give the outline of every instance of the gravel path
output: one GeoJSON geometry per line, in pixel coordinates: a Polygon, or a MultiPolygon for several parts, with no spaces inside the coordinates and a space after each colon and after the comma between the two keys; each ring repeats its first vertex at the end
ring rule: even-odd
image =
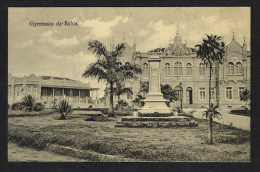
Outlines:
{"type": "Polygon", "coordinates": [[[62,155],[57,154],[46,151],[38,151],[35,149],[24,147],[20,147],[16,144],[8,142],[8,161],[11,162],[15,161],[32,162],[38,161],[45,162],[60,162],[58,161],[67,162],[86,162],[87,160],[80,159],[62,155]]]}
{"type": "MultiPolygon", "coordinates": [[[[214,121],[215,121],[222,124],[228,125],[232,124],[232,126],[246,130],[250,131],[250,118],[251,117],[238,115],[230,114],[229,115],[230,109],[222,109],[219,111],[222,115],[222,118],[224,118],[219,120],[215,118],[214,117],[214,121]]],[[[196,118],[202,118],[202,112],[206,110],[207,109],[196,109],[195,108],[196,112],[193,113],[193,116],[196,118]]],[[[184,109],[183,110],[183,111],[188,113],[189,112],[193,110],[195,110],[194,109],[188,108],[184,109]]]]}

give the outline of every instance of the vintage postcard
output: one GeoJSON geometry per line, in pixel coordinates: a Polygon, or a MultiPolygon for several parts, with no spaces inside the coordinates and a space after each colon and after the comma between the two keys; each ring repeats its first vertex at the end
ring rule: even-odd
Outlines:
{"type": "Polygon", "coordinates": [[[151,162],[251,162],[251,139],[250,135],[251,63],[251,11],[250,7],[91,7],[55,8],[41,7],[37,8],[9,7],[8,13],[8,162],[15,162],[151,162]]]}

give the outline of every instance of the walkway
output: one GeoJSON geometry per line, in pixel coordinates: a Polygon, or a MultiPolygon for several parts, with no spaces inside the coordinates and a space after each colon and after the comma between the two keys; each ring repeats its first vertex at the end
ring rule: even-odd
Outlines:
{"type": "MultiPolygon", "coordinates": [[[[224,119],[217,120],[219,119],[215,119],[213,120],[219,123],[227,125],[231,125],[237,128],[238,128],[250,131],[250,118],[251,117],[238,115],[230,114],[229,115],[230,109],[222,109],[219,111],[222,115],[222,118],[224,119]]],[[[195,118],[202,118],[202,112],[206,110],[206,109],[199,108],[194,110],[196,110],[197,111],[192,114],[195,118]]],[[[184,108],[183,111],[187,113],[195,109],[189,108],[184,108]]]]}
{"type": "Polygon", "coordinates": [[[24,147],[20,147],[16,144],[9,142],[8,145],[8,161],[11,162],[17,161],[30,162],[40,161],[41,162],[60,162],[58,161],[67,162],[85,162],[88,160],[86,160],[75,158],[68,156],[60,155],[46,151],[38,151],[35,149],[24,147]]]}

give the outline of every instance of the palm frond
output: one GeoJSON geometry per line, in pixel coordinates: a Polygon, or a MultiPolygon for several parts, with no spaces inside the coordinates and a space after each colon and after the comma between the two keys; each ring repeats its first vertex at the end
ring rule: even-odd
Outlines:
{"type": "Polygon", "coordinates": [[[109,54],[107,50],[105,45],[100,42],[96,40],[92,41],[91,40],[88,44],[88,48],[89,47],[88,49],[94,54],[95,54],[95,56],[99,58],[103,56],[105,57],[105,58],[109,56],[109,54]]]}

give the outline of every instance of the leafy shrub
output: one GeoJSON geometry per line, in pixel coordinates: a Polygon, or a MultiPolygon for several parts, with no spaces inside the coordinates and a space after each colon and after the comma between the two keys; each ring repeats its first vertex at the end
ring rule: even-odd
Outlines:
{"type": "Polygon", "coordinates": [[[35,103],[33,107],[33,110],[36,111],[43,111],[44,107],[45,108],[43,104],[41,103],[35,103]]]}
{"type": "Polygon", "coordinates": [[[127,108],[125,107],[128,107],[128,103],[126,101],[122,100],[120,100],[117,105],[116,104],[115,110],[127,108]]]}
{"type": "Polygon", "coordinates": [[[23,108],[22,104],[20,103],[22,102],[20,102],[12,104],[11,109],[14,110],[22,110],[23,108]]]}
{"type": "Polygon", "coordinates": [[[34,104],[36,101],[36,99],[30,95],[27,95],[22,98],[22,101],[21,105],[24,106],[25,110],[28,111],[32,111],[32,109],[34,105],[34,104]]]}
{"type": "Polygon", "coordinates": [[[66,119],[66,117],[67,115],[72,113],[73,112],[72,107],[73,106],[69,105],[69,102],[65,100],[63,100],[57,105],[53,106],[53,110],[58,113],[61,114],[60,118],[58,119],[66,119]]]}

